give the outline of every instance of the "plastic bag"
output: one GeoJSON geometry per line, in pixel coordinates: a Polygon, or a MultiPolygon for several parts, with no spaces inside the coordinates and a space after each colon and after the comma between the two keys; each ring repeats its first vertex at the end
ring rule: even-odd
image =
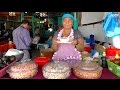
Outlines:
{"type": "Polygon", "coordinates": [[[120,15],[115,13],[116,12],[110,12],[106,17],[103,23],[103,29],[107,37],[113,37],[119,35],[120,35],[120,23],[118,22],[118,18],[120,18],[120,15]]]}
{"type": "Polygon", "coordinates": [[[10,49],[6,52],[5,56],[9,56],[22,54],[24,52],[16,49],[10,49]]]}
{"type": "Polygon", "coordinates": [[[113,37],[112,40],[112,44],[115,48],[120,49],[120,35],[113,37]]]}

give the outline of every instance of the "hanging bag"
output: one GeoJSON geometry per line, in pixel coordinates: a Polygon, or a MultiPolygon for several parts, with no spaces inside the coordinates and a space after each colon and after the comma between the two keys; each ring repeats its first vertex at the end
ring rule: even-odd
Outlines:
{"type": "Polygon", "coordinates": [[[106,36],[110,38],[115,36],[120,35],[120,23],[118,21],[118,17],[119,19],[120,15],[113,12],[112,12],[108,14],[105,19],[103,23],[103,29],[106,35],[106,36]]]}

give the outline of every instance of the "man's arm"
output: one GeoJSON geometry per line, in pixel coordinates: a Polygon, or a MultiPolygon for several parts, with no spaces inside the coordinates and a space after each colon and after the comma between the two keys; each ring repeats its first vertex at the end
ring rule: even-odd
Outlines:
{"type": "Polygon", "coordinates": [[[25,42],[28,47],[30,46],[32,41],[30,35],[29,31],[26,31],[25,34],[24,38],[25,42]]]}

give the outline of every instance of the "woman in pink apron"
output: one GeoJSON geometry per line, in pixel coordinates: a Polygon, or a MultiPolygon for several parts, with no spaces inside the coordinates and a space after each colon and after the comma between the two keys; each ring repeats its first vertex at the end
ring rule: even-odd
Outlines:
{"type": "Polygon", "coordinates": [[[59,31],[56,32],[53,38],[52,44],[52,48],[56,51],[53,56],[52,59],[55,60],[65,61],[66,62],[72,67],[77,63],[81,61],[81,55],[80,51],[84,51],[84,41],[80,32],[81,31],[75,30],[72,29],[73,23],[73,16],[70,14],[64,14],[62,18],[63,29],[59,31]],[[69,41],[66,42],[61,42],[62,37],[63,38],[67,38],[65,39],[69,41]]]}

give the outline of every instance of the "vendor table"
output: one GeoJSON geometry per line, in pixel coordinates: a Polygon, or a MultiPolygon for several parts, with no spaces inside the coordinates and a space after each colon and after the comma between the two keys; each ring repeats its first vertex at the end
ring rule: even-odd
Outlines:
{"type": "MultiPolygon", "coordinates": [[[[102,74],[101,78],[99,79],[119,79],[119,77],[118,77],[113,74],[106,68],[104,68],[102,74]]],[[[42,74],[42,67],[41,69],[39,66],[37,75],[32,78],[33,79],[45,79],[42,74]]],[[[78,79],[72,72],[70,76],[68,79],[78,79]]],[[[7,73],[5,76],[0,79],[10,79],[9,75],[7,73]]]]}

